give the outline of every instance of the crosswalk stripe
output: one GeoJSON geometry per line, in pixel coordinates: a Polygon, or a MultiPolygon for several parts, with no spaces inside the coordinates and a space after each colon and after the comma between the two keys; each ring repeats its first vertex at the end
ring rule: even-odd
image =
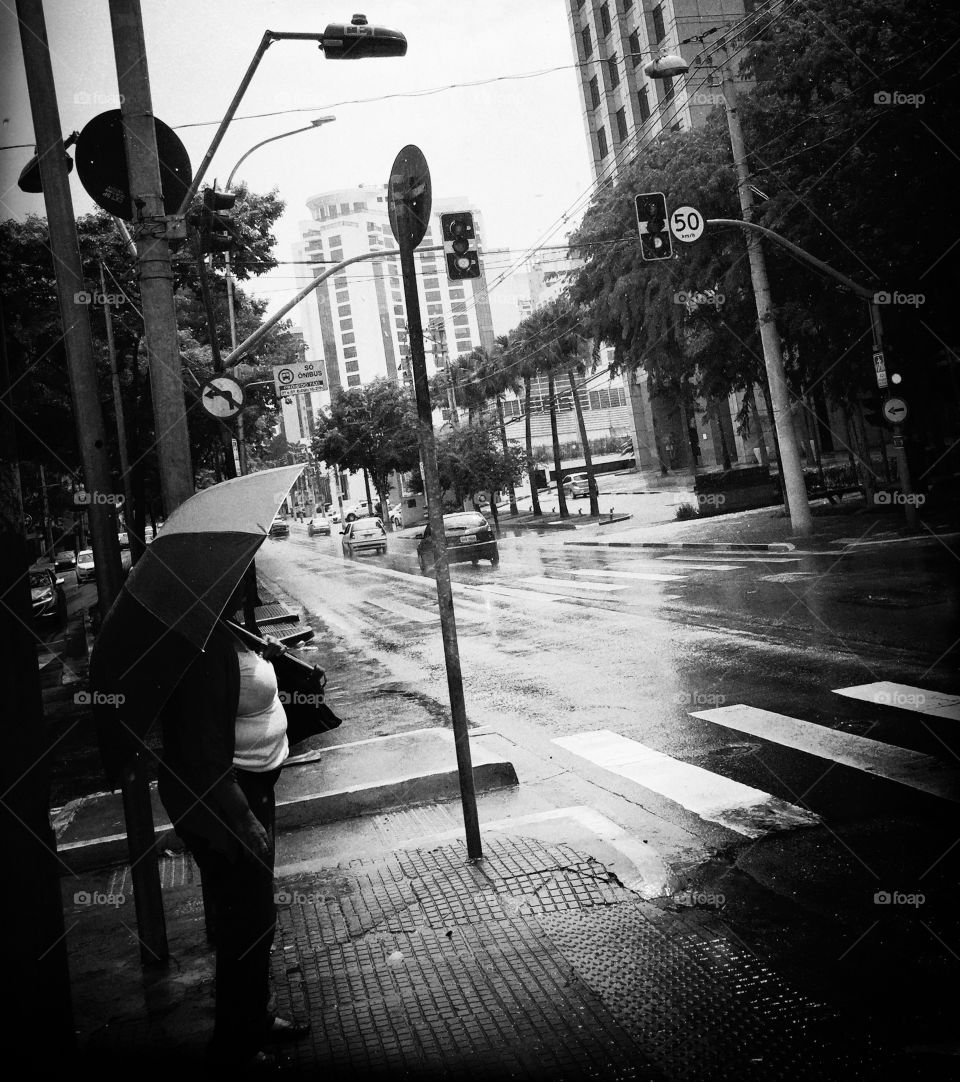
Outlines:
{"type": "Polygon", "coordinates": [[[929,715],[960,721],[960,695],[935,692],[889,681],[879,681],[871,683],[833,690],[836,694],[880,705],[889,705],[929,715]]]}
{"type": "MultiPolygon", "coordinates": [[[[742,556],[738,554],[733,557],[737,562],[734,567],[747,563],[759,563],[768,564],[791,563],[799,562],[799,557],[773,556],[742,556]]],[[[667,556],[657,557],[657,562],[666,562],[687,563],[693,561],[697,563],[708,561],[712,558],[703,554],[697,557],[677,556],[667,556]]],[[[727,553],[727,560],[732,555],[727,553]]]]}
{"type": "Polygon", "coordinates": [[[775,797],[770,794],[656,751],[641,743],[608,730],[596,730],[553,739],[554,743],[595,764],[670,799],[703,818],[746,836],[756,838],[776,831],[819,824],[820,820],[816,814],[775,797]]]}
{"type": "MultiPolygon", "coordinates": [[[[647,581],[669,581],[682,580],[683,576],[679,575],[619,570],[595,569],[570,569],[567,573],[574,576],[585,576],[590,575],[615,578],[624,578],[647,581]]],[[[585,582],[577,585],[588,586],[585,582]]]]}
{"type": "Polygon", "coordinates": [[[597,592],[615,592],[625,590],[626,586],[607,583],[593,583],[577,581],[569,581],[564,579],[543,577],[528,577],[520,580],[521,582],[542,588],[560,591],[570,589],[597,592]]]}
{"type": "Polygon", "coordinates": [[[936,757],[886,744],[873,739],[832,729],[828,727],[745,705],[733,705],[720,708],[691,712],[693,716],[846,766],[954,801],[960,801],[960,769],[948,765],[936,757]]]}

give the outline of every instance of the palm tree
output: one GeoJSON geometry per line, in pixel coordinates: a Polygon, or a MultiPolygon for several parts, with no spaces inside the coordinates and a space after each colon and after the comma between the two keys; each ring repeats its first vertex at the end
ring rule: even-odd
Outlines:
{"type": "MultiPolygon", "coordinates": [[[[503,393],[508,390],[516,390],[519,382],[516,363],[506,356],[509,346],[508,336],[500,336],[495,339],[493,348],[489,351],[482,346],[475,349],[468,356],[473,360],[478,395],[485,405],[492,398],[494,402],[503,452],[507,456],[509,449],[503,407],[503,393]]],[[[512,481],[507,483],[511,516],[516,516],[518,512],[515,489],[512,481]]]]}

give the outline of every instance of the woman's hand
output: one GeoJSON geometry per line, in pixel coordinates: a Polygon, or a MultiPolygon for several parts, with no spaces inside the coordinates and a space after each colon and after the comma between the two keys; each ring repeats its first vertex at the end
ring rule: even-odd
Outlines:
{"type": "Polygon", "coordinates": [[[249,808],[235,824],[235,830],[245,850],[254,857],[262,861],[268,862],[271,854],[270,840],[266,830],[249,808]]]}
{"type": "Polygon", "coordinates": [[[266,660],[270,660],[284,653],[286,648],[280,641],[268,635],[263,636],[266,644],[261,651],[262,655],[266,660]]]}

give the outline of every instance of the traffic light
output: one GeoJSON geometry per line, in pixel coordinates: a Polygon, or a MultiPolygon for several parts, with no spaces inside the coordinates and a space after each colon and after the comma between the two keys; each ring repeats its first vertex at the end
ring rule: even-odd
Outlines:
{"type": "Polygon", "coordinates": [[[480,268],[479,257],[476,246],[476,237],[472,214],[468,212],[453,212],[440,215],[441,229],[447,268],[447,275],[450,280],[472,279],[480,277],[480,268]]]}
{"type": "Polygon", "coordinates": [[[636,196],[635,205],[641,243],[641,253],[644,260],[668,259],[672,257],[672,241],[668,226],[666,201],[663,193],[647,193],[636,196]]]}
{"type": "Polygon", "coordinates": [[[237,198],[236,194],[208,188],[203,191],[203,207],[193,222],[198,231],[201,253],[213,253],[226,252],[235,246],[235,235],[236,229],[232,216],[225,213],[233,208],[237,198]]]}

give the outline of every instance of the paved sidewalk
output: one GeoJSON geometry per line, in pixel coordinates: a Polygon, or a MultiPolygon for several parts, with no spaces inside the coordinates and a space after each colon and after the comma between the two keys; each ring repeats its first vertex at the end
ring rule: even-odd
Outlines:
{"type": "MultiPolygon", "coordinates": [[[[674,913],[642,901],[590,854],[561,844],[503,835],[484,840],[484,860],[471,863],[461,843],[398,850],[278,878],[279,927],[271,958],[277,1011],[312,1022],[310,1038],[284,1049],[288,1077],[363,1078],[592,1079],[833,1082],[887,1077],[882,1054],[824,1006],[801,994],[694,912],[674,913]]],[[[212,1019],[212,954],[205,942],[196,868],[182,853],[162,861],[172,960],[168,971],[141,973],[133,939],[129,873],[123,868],[65,887],[74,987],[82,996],[77,1016],[82,1064],[109,1075],[203,1077],[202,1050],[212,1019]]],[[[889,1064],[898,1079],[912,1077],[902,1064],[889,1064]]]]}

